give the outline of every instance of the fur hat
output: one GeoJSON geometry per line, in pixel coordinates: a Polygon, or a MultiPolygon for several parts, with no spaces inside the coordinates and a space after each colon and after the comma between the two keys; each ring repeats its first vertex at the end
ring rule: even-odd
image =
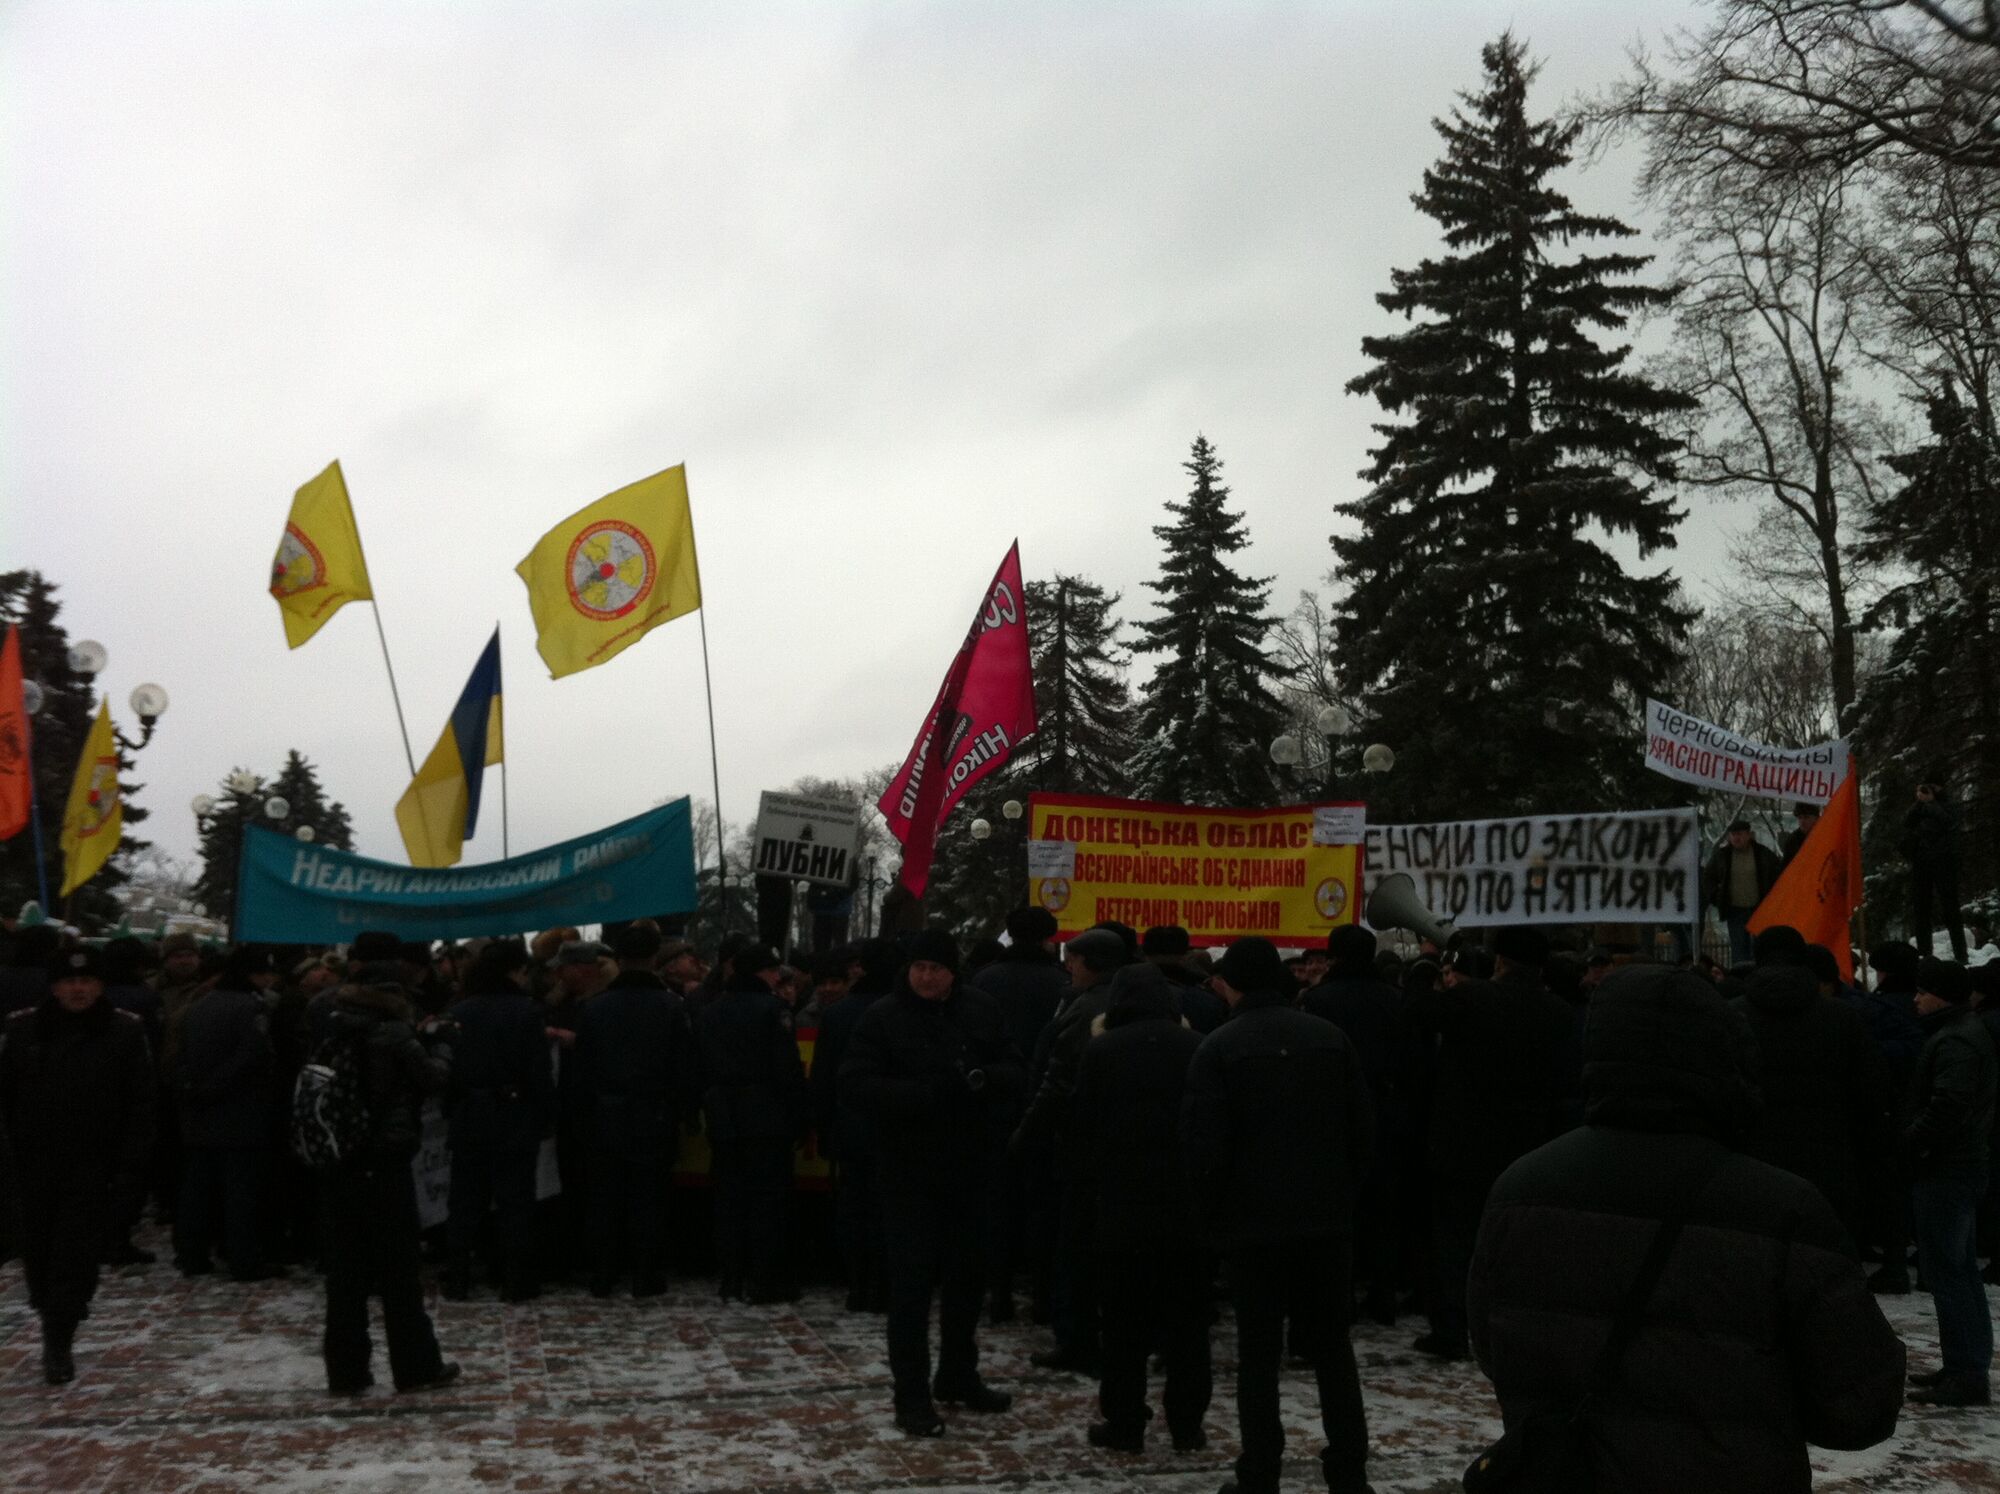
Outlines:
{"type": "Polygon", "coordinates": [[[1215,974],[1228,985],[1240,992],[1286,992],[1296,985],[1272,942],[1257,935],[1235,941],[1217,963],[1215,974]]]}
{"type": "MultiPolygon", "coordinates": [[[[959,968],[960,953],[956,942],[949,933],[940,927],[930,926],[918,932],[907,942],[906,953],[908,962],[927,961],[942,965],[956,974],[959,968]]],[[[771,963],[777,963],[774,955],[771,963]]]]}

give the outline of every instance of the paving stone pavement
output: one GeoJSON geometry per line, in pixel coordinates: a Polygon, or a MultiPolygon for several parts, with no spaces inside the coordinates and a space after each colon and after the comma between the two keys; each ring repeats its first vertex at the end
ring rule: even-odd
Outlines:
{"type": "MultiPolygon", "coordinates": [[[[1177,1457],[1161,1434],[1141,1457],[1100,1454],[1082,1438],[1094,1411],[1094,1385],[1029,1367],[1047,1332],[1024,1324],[981,1328],[985,1374],[1017,1397],[1007,1415],[950,1414],[945,1438],[908,1440],[892,1427],[881,1320],[845,1312],[837,1295],[822,1288],[789,1308],[718,1303],[709,1282],[683,1282],[662,1299],[600,1301],[569,1287],[528,1305],[432,1302],[445,1351],[464,1365],[464,1379],[442,1393],[396,1397],[384,1386],[353,1402],[324,1395],[318,1353],[318,1278],[245,1285],[182,1279],[166,1264],[109,1274],[78,1342],[79,1380],[60,1392],[40,1385],[38,1336],[16,1265],[0,1269],[0,1488],[67,1494],[228,1494],[324,1491],[767,1491],[800,1494],[899,1489],[1074,1489],[1112,1494],[1213,1491],[1234,1453],[1231,1332],[1216,1331],[1217,1391],[1206,1454],[1177,1457]]],[[[1444,1494],[1499,1426],[1488,1386],[1473,1366],[1433,1366],[1407,1347],[1415,1326],[1356,1330],[1371,1433],[1371,1477],[1379,1494],[1444,1494]]],[[[2000,1491],[2000,1412],[1926,1412],[1909,1408],[1893,1441],[1864,1453],[1815,1456],[1822,1491],[2000,1491]]],[[[1284,1398],[1289,1437],[1288,1488],[1319,1486],[1310,1375],[1288,1370],[1284,1398]]],[[[1916,1364],[1936,1359],[1928,1297],[1886,1301],[1916,1364]]]]}

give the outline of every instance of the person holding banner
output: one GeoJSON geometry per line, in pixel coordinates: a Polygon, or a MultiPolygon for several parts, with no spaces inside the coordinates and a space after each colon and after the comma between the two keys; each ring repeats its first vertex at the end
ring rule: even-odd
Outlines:
{"type": "Polygon", "coordinates": [[[869,1124],[875,1151],[887,1256],[889,1361],[894,1377],[895,1424],[910,1436],[935,1437],[945,1430],[936,1402],[957,1403],[970,1412],[998,1413],[1011,1406],[1012,1396],[989,1387],[979,1375],[975,1333],[982,1297],[986,1199],[990,1175],[999,1162],[1004,1124],[1023,1085],[1023,1070],[997,1002],[958,980],[958,948],[948,932],[933,928],[915,935],[897,991],[867,1007],[857,1026],[839,1078],[846,1099],[869,1124]],[[932,1380],[928,1332],[933,1292],[942,1289],[938,1370],[932,1380]]]}

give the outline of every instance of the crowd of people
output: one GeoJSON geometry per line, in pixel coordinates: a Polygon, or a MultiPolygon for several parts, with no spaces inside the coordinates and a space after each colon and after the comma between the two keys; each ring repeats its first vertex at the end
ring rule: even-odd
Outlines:
{"type": "Polygon", "coordinates": [[[373,1385],[368,1299],[379,1298],[394,1388],[416,1393],[456,1379],[425,1304],[425,1254],[447,1301],[489,1289],[520,1303],[562,1280],[600,1296],[658,1296],[673,1274],[711,1274],[722,1299],[787,1303],[805,1278],[840,1280],[850,1312],[884,1314],[896,1425],[914,1437],[943,1433],[942,1406],[995,1413],[1012,1401],[980,1373],[979,1324],[1028,1316],[1052,1330],[1036,1366],[1098,1379],[1100,1419],[1081,1432],[1110,1456],[1142,1451],[1153,1419],[1147,1371],[1158,1356],[1166,1434],[1180,1452],[1204,1448],[1217,1303],[1235,1316],[1239,1492],[1275,1489],[1285,1447],[1277,1387],[1288,1357],[1315,1374],[1330,1489],[1365,1490],[1368,1438],[1351,1324],[1421,1318],[1415,1348],[1443,1362],[1475,1356],[1495,1387],[1516,1459],[1532,1428],[1590,1413],[1589,1459],[1610,1488],[1807,1489],[1807,1447],[1864,1448],[1891,1435],[1903,1404],[1986,1405],[1993,1348],[1986,1284],[2000,1278],[2000,1138],[1995,1135],[2000,962],[1970,969],[1893,943],[1868,951],[1872,980],[1849,985],[1832,953],[1781,927],[1756,935],[1739,964],[1617,965],[1516,926],[1405,958],[1357,926],[1290,960],[1261,937],[1197,952],[1182,929],[1102,925],[1058,943],[1050,914],[1021,907],[1000,941],[969,952],[936,927],[875,938],[796,965],[747,937],[703,954],[650,921],[452,945],[365,932],[343,951],[69,939],[49,925],[9,930],[0,977],[0,1136],[8,1252],[21,1257],[51,1385],[74,1377],[73,1339],[104,1267],[158,1265],[135,1235],[150,1202],[180,1272],[253,1281],[303,1266],[324,1272],[327,1389],[361,1395],[373,1385]],[[1934,1298],[1942,1362],[1905,1380],[1905,1352],[1872,1296],[1916,1286],[1934,1298]],[[447,1217],[426,1233],[413,1166],[433,1099],[449,1132],[447,1217]],[[831,1196],[796,1187],[800,1156],[825,1164],[831,1196]],[[676,1186],[698,1146],[708,1187],[676,1186]]]}

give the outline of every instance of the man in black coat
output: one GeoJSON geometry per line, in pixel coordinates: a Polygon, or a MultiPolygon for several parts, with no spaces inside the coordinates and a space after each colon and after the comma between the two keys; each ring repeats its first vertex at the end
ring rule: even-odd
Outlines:
{"type": "Polygon", "coordinates": [[[1406,1016],[1400,993],[1376,977],[1376,935],[1357,924],[1333,929],[1326,942],[1330,964],[1324,979],[1301,996],[1300,1009],[1338,1026],[1356,1049],[1374,1106],[1377,1146],[1358,1196],[1356,1250],[1358,1275],[1367,1283],[1365,1311],[1379,1323],[1394,1323],[1401,1256],[1401,1209],[1398,1190],[1403,1181],[1392,1161],[1391,1150],[1404,1135],[1410,1118],[1401,1091],[1414,1061],[1411,1050],[1416,1040],[1406,1016]]]}
{"type": "Polygon", "coordinates": [[[6,1171],[14,1181],[18,1236],[32,1308],[41,1316],[44,1376],[52,1386],[74,1379],[73,1337],[94,1295],[107,1236],[135,1211],[144,1195],[155,1114],[153,1072],[140,1021],[106,1004],[100,958],[92,951],[75,950],[55,955],[47,972],[49,993],[38,1006],[11,1014],[0,1034],[0,1134],[6,1171]]]}
{"type": "Polygon", "coordinates": [[[799,1295],[787,1246],[786,1218],[791,1191],[795,1145],[806,1124],[806,1087],[797,1045],[775,988],[782,966],[776,951],[760,943],[738,954],[726,989],[702,1011],[695,1024],[701,1098],[711,1147],[715,1245],[723,1299],[745,1297],[754,1304],[793,1300],[799,1295]]]}
{"type": "Polygon", "coordinates": [[[423,1101],[446,1090],[450,1051],[419,1036],[410,999],[385,964],[368,972],[382,984],[341,986],[328,1018],[328,1046],[344,1048],[359,1069],[368,1130],[354,1154],[322,1172],[326,1302],[323,1352],[330,1393],[359,1396],[373,1385],[367,1303],[371,1294],[381,1298],[391,1377],[398,1393],[446,1386],[458,1378],[459,1366],[443,1359],[422,1295],[419,1217],[412,1163],[420,1142],[423,1101]]]}
{"type": "Polygon", "coordinates": [[[1732,966],[1746,964],[1752,957],[1752,940],[1747,923],[1760,902],[1776,882],[1783,869],[1778,854],[1756,838],[1750,821],[1738,818],[1729,825],[1724,842],[1713,852],[1703,874],[1707,898],[1724,922],[1729,939],[1732,966]]]}
{"type": "Polygon", "coordinates": [[[1417,1010],[1438,1040],[1427,1165],[1431,1186],[1434,1275],[1430,1308],[1431,1331],[1414,1342],[1420,1351],[1446,1361],[1466,1358],[1465,1282],[1485,1200],[1494,1180],[1516,1159],[1546,1142],[1562,1128],[1575,1049],[1573,1016],[1567,1004],[1545,988],[1539,971],[1548,954],[1545,936],[1532,927],[1507,927],[1496,932],[1492,979],[1466,979],[1456,966],[1447,967],[1439,984],[1417,997],[1417,1010]]]}
{"type": "Polygon", "coordinates": [[[958,984],[958,951],[948,932],[928,928],[911,939],[908,965],[896,992],[868,1006],[856,1029],[840,1075],[843,1094],[870,1126],[878,1170],[886,1247],[889,1307],[888,1344],[898,1426],[912,1436],[937,1436],[944,1430],[935,1402],[955,1402],[976,1413],[1004,1411],[1012,1398],[987,1386],[979,1375],[975,1332],[981,1296],[986,1188],[1003,1143],[1005,1120],[1022,1088],[1022,1069],[998,1005],[986,993],[958,984]],[[942,1286],[937,1377],[931,1379],[928,1329],[933,1291],[942,1286]]]}
{"type": "Polygon", "coordinates": [[[1140,1453],[1151,1412],[1146,1403],[1147,1355],[1156,1341],[1165,1357],[1164,1407],[1174,1448],[1193,1452],[1207,1446],[1202,1424],[1213,1391],[1208,1336],[1210,1261],[1195,1223],[1178,1129],[1188,1068],[1202,1039],[1177,1012],[1177,991],[1157,965],[1144,963],[1123,968],[1113,977],[1102,1033],[1086,1047],[1072,1100],[1071,1127],[1079,1177],[1092,1189],[1094,1236],[1103,1320],[1100,1422],[1088,1430],[1092,1444],[1116,1451],[1140,1453]]]}
{"type": "Polygon", "coordinates": [[[1367,1431],[1356,1364],[1349,1337],[1355,1193],[1374,1146],[1371,1105],[1355,1048],[1335,1025],[1294,1009],[1291,977],[1270,941],[1252,936],[1233,944],[1215,968],[1218,991],[1233,1009],[1231,1019],[1203,1041],[1188,1070],[1182,1125],[1183,1146],[1201,1220],[1225,1266],[1238,1324],[1237,1399],[1242,1448],[1228,1494],[1270,1494],[1277,1486],[1286,1442],[1279,1412],[1278,1380],[1289,1318],[1294,1348],[1314,1363],[1325,1444],[1321,1458],[1327,1485],[1336,1494],[1366,1491],[1367,1431]]]}
{"type": "Polygon", "coordinates": [[[1977,1206],[1987,1184],[1999,1067],[1991,1037],[1969,1005],[1970,983],[1962,966],[1933,959],[1925,961],[1918,979],[1917,1009],[1927,1036],[1913,1076],[1902,1140],[1912,1173],[1911,1204],[1924,1287],[1932,1294],[1937,1317],[1942,1364],[1937,1371],[1917,1376],[1910,1400],[1948,1406],[1989,1405],[1993,1336],[1991,1313],[1979,1272],[1975,1235],[1977,1206]]]}
{"type": "Polygon", "coordinates": [[[656,927],[643,921],[618,930],[610,942],[620,973],[582,1009],[574,1055],[585,1128],[589,1137],[591,1291],[601,1298],[613,1294],[622,1257],[630,1267],[634,1297],[656,1296],[665,1290],[665,1199],[681,1126],[696,1108],[694,1036],[682,1000],[650,968],[662,942],[656,927]]]}
{"type": "Polygon", "coordinates": [[[179,1103],[178,1129],[183,1151],[180,1198],[174,1214],[175,1263],[184,1276],[210,1273],[216,1220],[222,1220],[221,1242],[230,1277],[239,1282],[261,1281],[272,1274],[264,1261],[261,1211],[270,1178],[271,1112],[275,1105],[274,1059],[263,995],[276,984],[277,971],[270,951],[260,946],[241,946],[231,951],[215,986],[196,997],[183,1014],[175,1061],[168,1076],[179,1103]]]}
{"type": "Polygon", "coordinates": [[[1959,898],[1959,817],[1942,784],[1926,783],[1917,785],[1914,802],[1906,813],[1903,846],[1910,870],[1913,906],[1913,925],[1921,954],[1930,955],[1936,917],[1941,917],[1949,937],[1954,959],[1962,966],[1967,958],[1967,944],[1959,898]]]}
{"type": "MultiPolygon", "coordinates": [[[[162,1037],[162,1004],[159,995],[147,982],[148,954],[145,946],[138,938],[124,937],[108,940],[102,952],[102,966],[105,984],[104,1001],[114,1009],[138,1017],[145,1032],[148,1051],[154,1065],[156,1094],[162,1037]]],[[[115,1222],[109,1234],[103,1263],[107,1265],[151,1265],[157,1260],[154,1252],[137,1246],[130,1237],[138,1224],[144,1201],[142,1196],[130,1199],[127,1217],[115,1222]]]]}
{"type": "Polygon", "coordinates": [[[1695,973],[1635,965],[1611,974],[1591,1003],[1585,1039],[1585,1123],[1516,1162],[1495,1184],[1482,1225],[1469,1290],[1472,1340],[1511,1430],[1530,1417],[1566,1414],[1582,1404],[1594,1487],[1629,1494],[1805,1494],[1813,1485],[1806,1444],[1846,1450],[1874,1446],[1894,1433],[1901,1397],[1904,1350],[1869,1294],[1845,1231],[1819,1191],[1794,1175],[1735,1152],[1730,1142],[1755,1105],[1754,1044],[1741,1013],[1695,973]],[[1595,1377],[1598,1353],[1664,1217],[1684,1203],[1686,1220],[1613,1382],[1595,1377]]]}
{"type": "Polygon", "coordinates": [[[464,996],[450,1008],[454,1059],[446,1101],[451,1159],[448,1199],[447,1260],[440,1291],[450,1301],[469,1296],[474,1253],[486,1243],[490,1217],[497,1212],[501,1294],[507,1302],[527,1301],[541,1294],[534,1260],[536,1179],[541,1143],[555,1123],[555,1099],[550,1047],[542,1009],[526,989],[527,954],[518,941],[509,939],[486,945],[464,974],[464,996]]]}
{"type": "Polygon", "coordinates": [[[1819,981],[1807,964],[1805,939],[1796,929],[1778,924],[1760,932],[1753,943],[1756,967],[1744,982],[1739,1005],[1757,1042],[1758,1064],[1754,1075],[1764,1102],[1740,1139],[1743,1152],[1807,1179],[1819,1188],[1854,1239],[1864,1233],[1863,1161],[1880,1152],[1880,1133],[1885,1122],[1881,1101],[1885,1082],[1882,1059],[1854,1010],[1842,1001],[1820,994],[1819,981]]]}
{"type": "Polygon", "coordinates": [[[886,1310],[884,1250],[873,1150],[866,1121],[846,1101],[839,1079],[853,1035],[869,1006],[895,989],[899,957],[891,940],[873,937],[856,946],[855,965],[859,971],[848,992],[822,1015],[809,1078],[810,1097],[819,1150],[833,1162],[835,1225],[847,1286],[846,1306],[851,1311],[886,1310]]]}
{"type": "Polygon", "coordinates": [[[1180,1014],[1192,1030],[1204,1036],[1216,1029],[1229,1016],[1226,1004],[1208,988],[1206,976],[1190,968],[1187,963],[1192,946],[1188,930],[1178,925],[1148,927],[1140,937],[1140,955],[1143,960],[1159,968],[1173,987],[1180,1014]]]}

